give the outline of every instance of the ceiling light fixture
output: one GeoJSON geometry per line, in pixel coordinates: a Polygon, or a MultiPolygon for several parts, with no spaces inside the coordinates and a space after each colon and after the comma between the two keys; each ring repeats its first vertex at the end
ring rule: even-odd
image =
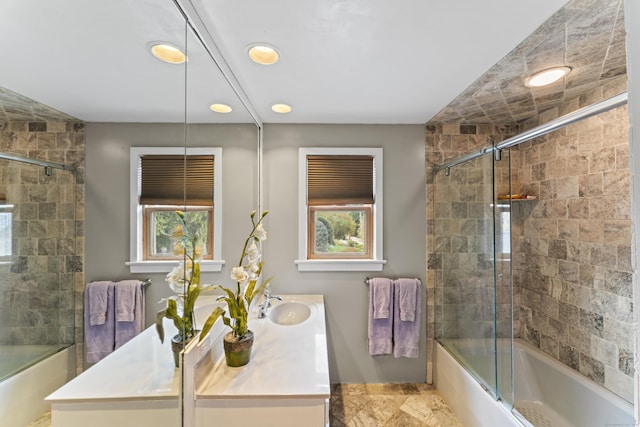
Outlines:
{"type": "Polygon", "coordinates": [[[274,104],[271,108],[274,112],[283,114],[291,112],[292,110],[291,106],[290,106],[286,104],[274,104]]]}
{"type": "Polygon", "coordinates": [[[541,87],[549,85],[559,80],[569,74],[572,68],[565,66],[561,66],[559,67],[555,67],[540,71],[526,78],[524,83],[526,87],[541,87]]]}
{"type": "Polygon", "coordinates": [[[149,44],[149,48],[154,57],[168,63],[173,64],[181,64],[188,60],[186,55],[178,48],[168,43],[162,42],[153,42],[149,44]]]}
{"type": "Polygon", "coordinates": [[[217,113],[222,113],[224,114],[232,112],[232,107],[228,105],[224,104],[216,103],[217,104],[212,104],[210,107],[211,110],[217,113]]]}
{"type": "Polygon", "coordinates": [[[275,64],[279,59],[279,55],[277,51],[274,47],[264,44],[256,44],[251,46],[248,50],[248,54],[251,59],[255,62],[260,64],[267,65],[275,64]]]}

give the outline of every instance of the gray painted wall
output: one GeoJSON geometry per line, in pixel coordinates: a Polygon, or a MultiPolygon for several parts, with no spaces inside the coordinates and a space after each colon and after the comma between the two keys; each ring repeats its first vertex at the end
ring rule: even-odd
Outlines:
{"type": "MultiPolygon", "coordinates": [[[[325,298],[331,382],[376,383],[424,382],[426,378],[426,350],[424,332],[420,344],[420,359],[395,359],[391,357],[369,357],[367,350],[367,319],[368,287],[363,284],[364,275],[375,276],[373,272],[299,273],[294,264],[297,254],[297,200],[298,146],[384,147],[384,257],[388,262],[380,276],[418,276],[424,283],[426,222],[425,211],[424,127],[419,125],[266,125],[264,131],[264,208],[271,211],[264,224],[270,235],[264,245],[265,277],[275,276],[272,286],[274,294],[323,294],[325,298]]],[[[129,147],[134,146],[173,146],[183,141],[183,126],[175,124],[91,124],[86,127],[86,281],[150,276],[153,282],[146,295],[146,323],[151,324],[160,299],[171,294],[164,281],[164,274],[132,275],[125,263],[129,257],[129,147]]],[[[257,181],[256,128],[250,125],[191,125],[188,132],[189,146],[223,146],[223,256],[227,263],[222,273],[205,275],[204,281],[229,284],[229,271],[239,256],[242,240],[248,230],[248,213],[257,206],[257,181]]]]}
{"type": "MultiPolygon", "coordinates": [[[[129,172],[130,146],[182,146],[184,142],[184,126],[180,124],[132,124],[90,123],[86,129],[86,185],[85,189],[86,217],[86,281],[101,280],[118,280],[126,278],[152,279],[152,284],[146,291],[146,325],[152,324],[155,320],[155,312],[163,307],[157,303],[162,298],[173,294],[164,280],[166,273],[148,274],[131,274],[125,262],[129,260],[129,172]]],[[[237,263],[243,241],[250,228],[249,212],[257,207],[257,128],[252,125],[190,125],[187,133],[188,145],[192,147],[213,146],[223,147],[223,204],[222,257],[227,262],[221,273],[202,273],[203,283],[230,283],[229,274],[231,267],[237,263]]]]}
{"type": "MultiPolygon", "coordinates": [[[[419,359],[395,359],[391,356],[371,358],[367,350],[367,322],[368,288],[363,282],[364,276],[400,276],[419,277],[423,283],[426,269],[425,255],[426,251],[424,125],[277,125],[264,126],[264,171],[263,175],[264,207],[271,210],[265,225],[269,235],[264,247],[265,265],[264,277],[275,276],[272,285],[273,294],[324,294],[325,300],[331,381],[345,383],[375,383],[426,382],[426,331],[422,330],[419,359]],[[383,272],[298,272],[294,262],[297,257],[298,147],[335,147],[382,147],[384,160],[384,257],[387,261],[383,272]]],[[[421,324],[425,325],[425,312],[423,308],[421,324]]]]}

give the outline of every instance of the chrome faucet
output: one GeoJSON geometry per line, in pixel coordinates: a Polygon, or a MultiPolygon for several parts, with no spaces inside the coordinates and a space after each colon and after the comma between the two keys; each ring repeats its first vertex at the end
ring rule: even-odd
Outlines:
{"type": "Polygon", "coordinates": [[[268,284],[264,291],[264,298],[263,302],[259,306],[257,318],[265,318],[271,305],[271,299],[275,299],[279,301],[283,301],[282,297],[278,296],[272,295],[270,289],[268,284]]]}

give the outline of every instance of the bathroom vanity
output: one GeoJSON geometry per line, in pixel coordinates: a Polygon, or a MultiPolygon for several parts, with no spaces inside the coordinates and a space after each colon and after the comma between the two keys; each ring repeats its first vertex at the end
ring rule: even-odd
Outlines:
{"type": "Polygon", "coordinates": [[[195,426],[202,427],[217,425],[252,425],[285,427],[314,426],[328,426],[330,390],[324,304],[323,295],[283,295],[283,301],[274,301],[266,317],[259,319],[255,311],[250,314],[249,326],[256,336],[250,363],[246,367],[234,368],[228,367],[225,362],[221,338],[214,343],[208,356],[201,361],[195,370],[194,411],[195,426]]]}
{"type": "MultiPolygon", "coordinates": [[[[328,426],[330,390],[324,304],[323,295],[286,295],[281,302],[274,301],[266,317],[258,318],[257,309],[249,313],[249,327],[256,334],[251,360],[245,367],[229,368],[225,362],[221,337],[230,330],[219,320],[202,342],[194,340],[183,353],[183,369],[175,369],[169,339],[161,344],[153,325],[46,398],[52,409],[52,427],[138,427],[142,425],[152,425],[160,427],[226,425],[296,426],[328,426]],[[181,409],[180,388],[184,394],[181,409]]],[[[196,310],[197,321],[200,325],[217,304],[214,296],[200,296],[196,310]]],[[[164,325],[167,338],[177,333],[172,322],[165,318],[164,325]]]]}
{"type": "MultiPolygon", "coordinates": [[[[179,400],[180,370],[175,369],[169,338],[161,344],[154,326],[150,326],[137,336],[69,382],[50,395],[44,400],[51,405],[52,419],[52,427],[123,427],[149,425],[164,427],[175,427],[181,425],[179,400]]],[[[169,337],[175,334],[176,330],[171,321],[165,319],[164,327],[169,337]]]]}

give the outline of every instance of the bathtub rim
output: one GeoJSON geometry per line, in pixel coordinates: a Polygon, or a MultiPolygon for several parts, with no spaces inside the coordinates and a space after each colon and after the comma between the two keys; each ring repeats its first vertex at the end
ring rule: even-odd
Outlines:
{"type": "Polygon", "coordinates": [[[9,425],[26,425],[35,420],[50,409],[50,405],[44,400],[47,395],[68,381],[75,376],[76,362],[75,343],[35,364],[0,383],[0,393],[3,403],[0,407],[0,418],[9,425]],[[17,412],[15,408],[21,408],[17,412]]]}
{"type": "MultiPolygon", "coordinates": [[[[466,425],[473,427],[501,427],[505,426],[532,427],[528,420],[507,402],[493,399],[490,393],[484,390],[469,371],[439,340],[435,340],[434,365],[434,374],[433,383],[459,419],[466,425]],[[478,407],[477,402],[482,402],[478,407]]],[[[615,393],[598,384],[555,359],[538,348],[526,342],[520,338],[514,338],[512,350],[515,358],[518,351],[523,351],[540,359],[542,363],[546,363],[566,374],[573,380],[585,385],[591,392],[611,398],[609,401],[629,415],[631,419],[635,418],[634,406],[615,393]]],[[[515,394],[515,402],[519,399],[515,394]]]]}
{"type": "MultiPolygon", "coordinates": [[[[607,400],[623,411],[634,417],[634,408],[633,404],[627,401],[619,395],[590,379],[584,375],[574,370],[533,345],[519,338],[514,340],[513,354],[515,359],[516,353],[523,350],[517,347],[522,347],[528,354],[557,369],[588,389],[593,392],[599,395],[604,395],[607,400]]],[[[518,382],[514,380],[516,401],[517,401],[517,386],[518,382]]]]}

